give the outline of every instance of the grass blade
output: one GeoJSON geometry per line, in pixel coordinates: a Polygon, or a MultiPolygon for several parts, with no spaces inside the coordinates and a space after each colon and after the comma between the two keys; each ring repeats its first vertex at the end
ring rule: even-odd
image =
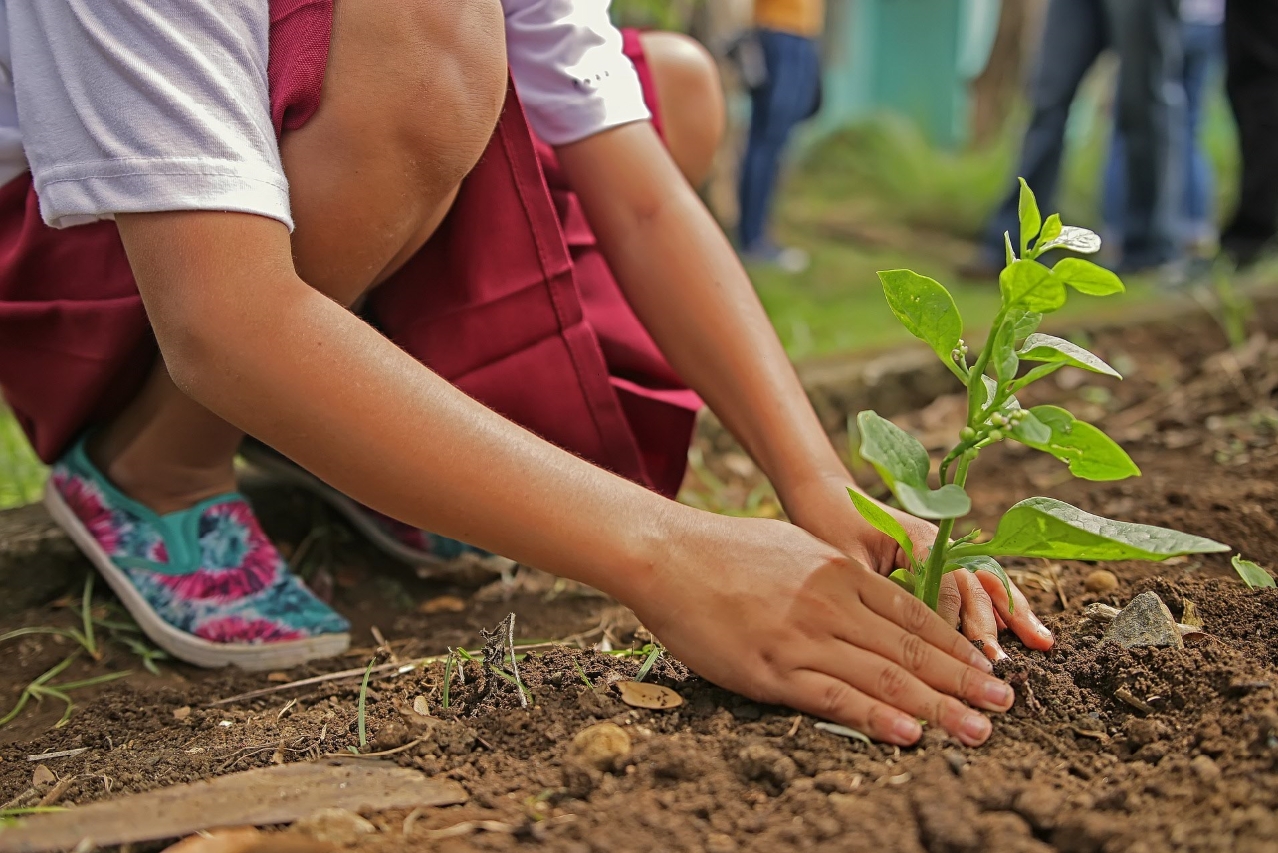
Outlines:
{"type": "Polygon", "coordinates": [[[648,654],[635,680],[642,683],[664,651],[663,647],[658,644],[652,644],[651,649],[648,654]]]}
{"type": "Polygon", "coordinates": [[[366,730],[366,702],[368,683],[374,666],[377,660],[375,655],[370,661],[364,673],[358,698],[357,711],[359,743],[360,750],[367,745],[366,730]]]}

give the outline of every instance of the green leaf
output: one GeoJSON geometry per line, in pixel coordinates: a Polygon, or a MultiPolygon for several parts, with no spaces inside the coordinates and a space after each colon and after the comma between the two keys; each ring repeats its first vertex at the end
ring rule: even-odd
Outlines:
{"type": "Polygon", "coordinates": [[[1004,305],[1010,309],[1020,309],[1047,314],[1057,310],[1066,302],[1066,289],[1063,281],[1044,265],[1032,260],[1016,260],[1000,274],[1000,286],[1004,305]]]}
{"type": "Polygon", "coordinates": [[[1059,362],[1096,373],[1122,379],[1121,375],[1113,368],[1094,354],[1064,339],[1049,335],[1036,333],[1029,336],[1020,349],[1019,356],[1022,360],[1040,362],[1059,362]]]}
{"type": "Polygon", "coordinates": [[[1144,560],[1159,561],[1184,554],[1228,551],[1229,547],[1209,539],[1158,527],[1110,520],[1090,514],[1057,500],[1043,497],[1036,497],[1022,501],[1009,509],[1000,521],[993,539],[986,543],[958,546],[951,551],[954,559],[975,555],[1041,557],[1051,559],[1106,560],[1144,560]]]}
{"type": "Polygon", "coordinates": [[[1095,233],[1085,228],[1074,226],[1064,226],[1058,235],[1049,240],[1041,240],[1035,251],[1041,253],[1057,247],[1082,254],[1094,254],[1100,250],[1102,243],[1101,238],[1095,233]]]}
{"type": "Polygon", "coordinates": [[[1023,421],[1009,429],[1008,434],[1022,443],[1032,447],[1046,444],[1051,441],[1052,435],[1051,429],[1032,414],[1027,412],[1023,421]]]}
{"type": "Polygon", "coordinates": [[[1232,559],[1232,565],[1239,576],[1250,589],[1267,588],[1276,588],[1275,579],[1264,569],[1254,562],[1244,559],[1239,555],[1235,555],[1232,559]]]}
{"type": "Polygon", "coordinates": [[[1043,318],[1041,313],[1017,309],[1009,312],[1008,320],[1014,328],[1014,338],[1018,343],[1023,341],[1036,331],[1043,318]]]}
{"type": "Polygon", "coordinates": [[[990,361],[993,367],[995,376],[999,383],[1006,383],[1015,378],[1019,367],[1019,361],[1016,350],[1015,341],[1015,325],[1011,322],[1005,319],[995,332],[994,346],[991,352],[990,361]]]}
{"type": "Polygon", "coordinates": [[[1017,258],[1010,236],[1010,232],[1005,231],[1004,235],[1005,239],[1005,265],[1010,266],[1017,258]]]}
{"type": "Polygon", "coordinates": [[[904,484],[897,484],[894,493],[904,509],[911,514],[922,518],[936,520],[963,517],[971,511],[971,500],[963,488],[954,484],[947,484],[936,490],[904,484]]]}
{"type": "Polygon", "coordinates": [[[1124,292],[1125,288],[1117,275],[1092,262],[1078,258],[1064,258],[1053,267],[1053,272],[1060,280],[1084,294],[1096,296],[1105,296],[1124,292]]]}
{"type": "Polygon", "coordinates": [[[1061,219],[1059,214],[1053,213],[1046,220],[1038,237],[1036,245],[1035,252],[1040,254],[1045,250],[1045,246],[1049,245],[1060,236],[1063,229],[1061,219]]]}
{"type": "Polygon", "coordinates": [[[876,502],[848,487],[848,493],[858,513],[877,530],[895,540],[905,554],[912,558],[914,553],[914,546],[908,534],[902,525],[876,502]]]}
{"type": "Polygon", "coordinates": [[[857,425],[861,440],[860,452],[862,457],[873,465],[890,488],[895,489],[897,482],[917,486],[926,486],[930,463],[926,450],[916,438],[874,412],[868,410],[860,412],[857,418],[857,425]]]}
{"type": "Polygon", "coordinates": [[[863,411],[858,415],[857,424],[861,439],[860,453],[864,459],[872,464],[906,511],[919,517],[931,519],[958,518],[970,512],[970,500],[961,487],[951,484],[932,491],[928,485],[930,460],[923,445],[911,435],[872,411],[863,411]]]}
{"type": "Polygon", "coordinates": [[[1011,590],[1011,582],[1001,565],[991,557],[979,555],[955,559],[946,566],[945,572],[964,569],[974,574],[980,571],[985,571],[995,575],[1000,579],[1006,592],[1010,612],[1014,610],[1014,600],[1011,590]]]}
{"type": "Polygon", "coordinates": [[[929,344],[941,359],[948,362],[952,352],[958,345],[963,333],[962,320],[951,294],[937,281],[908,270],[891,270],[878,272],[889,305],[894,314],[911,334],[929,344]]]}
{"type": "Polygon", "coordinates": [[[1009,386],[1010,390],[1014,392],[1018,391],[1066,366],[1065,362],[1054,362],[1056,363],[1041,364],[1028,371],[1009,386]]]}
{"type": "Polygon", "coordinates": [[[1054,406],[1044,405],[1029,409],[1029,417],[1016,429],[1011,432],[1013,437],[1030,447],[1048,453],[1068,465],[1070,471],[1074,476],[1091,481],[1114,481],[1140,475],[1140,470],[1122,448],[1097,427],[1077,419],[1067,410],[1054,406]],[[1044,441],[1040,435],[1022,430],[1032,419],[1049,431],[1049,437],[1044,441]]]}
{"type": "Polygon", "coordinates": [[[1021,254],[1023,258],[1030,243],[1040,232],[1042,227],[1042,218],[1033,192],[1023,178],[1019,178],[1020,190],[1018,205],[1018,211],[1020,223],[1020,236],[1021,254]]]}
{"type": "Polygon", "coordinates": [[[914,575],[906,569],[899,568],[892,571],[888,577],[912,595],[915,594],[916,586],[916,580],[914,575]]]}

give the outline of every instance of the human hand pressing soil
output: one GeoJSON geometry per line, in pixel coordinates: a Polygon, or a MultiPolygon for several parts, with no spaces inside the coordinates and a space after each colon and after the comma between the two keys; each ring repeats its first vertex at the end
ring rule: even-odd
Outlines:
{"type": "MultiPolygon", "coordinates": [[[[998,641],[999,629],[1008,628],[1029,648],[1042,651],[1052,648],[1053,636],[1033,612],[1021,591],[1012,583],[1013,606],[1009,608],[1007,593],[998,577],[986,572],[955,571],[943,578],[938,609],[939,615],[970,640],[979,641],[986,655],[995,661],[1007,657],[998,641]]],[[[883,576],[908,564],[908,559],[894,540],[874,528],[855,511],[847,497],[847,488],[859,489],[847,474],[837,474],[790,489],[783,497],[788,516],[805,530],[837,547],[854,560],[883,576]]],[[[925,559],[938,530],[933,524],[896,509],[882,505],[906,529],[916,546],[916,558],[925,559]]]]}
{"type": "Polygon", "coordinates": [[[990,675],[990,663],[945,621],[894,583],[793,524],[761,519],[744,519],[686,513],[681,531],[667,539],[668,554],[653,563],[645,584],[632,589],[628,603],[677,658],[708,680],[762,702],[783,704],[856,729],[885,742],[907,746],[921,737],[920,719],[940,727],[971,747],[986,741],[991,731],[989,719],[963,702],[988,710],[1004,712],[1014,701],[1011,687],[990,675]]]}

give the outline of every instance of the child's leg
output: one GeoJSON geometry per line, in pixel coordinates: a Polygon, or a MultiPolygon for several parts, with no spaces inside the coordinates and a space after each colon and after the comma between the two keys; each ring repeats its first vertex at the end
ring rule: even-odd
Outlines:
{"type": "Polygon", "coordinates": [[[724,131],[726,120],[724,98],[717,66],[707,50],[697,41],[681,34],[665,32],[648,32],[640,35],[640,40],[655,86],[665,142],[674,160],[690,183],[696,188],[707,178],[724,131]]]}
{"type": "MultiPolygon", "coordinates": [[[[500,9],[496,2],[450,6],[366,1],[337,7],[320,108],[303,127],[285,135],[281,145],[296,226],[293,238],[294,261],[303,280],[347,306],[386,277],[423,244],[445,215],[461,180],[482,153],[504,101],[506,80],[500,9]],[[405,57],[429,57],[429,61],[406,62],[405,57]]],[[[174,511],[233,488],[232,460],[243,434],[183,395],[159,362],[144,388],[124,411],[102,428],[91,450],[95,461],[127,495],[160,512],[174,511]]]]}

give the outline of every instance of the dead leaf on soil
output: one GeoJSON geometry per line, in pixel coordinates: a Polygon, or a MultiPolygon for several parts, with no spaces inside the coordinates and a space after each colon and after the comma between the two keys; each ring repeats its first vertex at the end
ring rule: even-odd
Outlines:
{"type": "Polygon", "coordinates": [[[274,683],[287,683],[292,680],[291,676],[285,672],[271,672],[266,677],[266,681],[274,683]]]}
{"type": "Polygon", "coordinates": [[[33,815],[0,833],[0,853],[34,853],[75,848],[88,838],[90,844],[101,847],[178,837],[213,828],[289,824],[325,808],[378,810],[459,804],[468,799],[465,791],[455,782],[428,778],[420,772],[367,760],[353,760],[290,764],[236,773],[200,782],[178,785],[82,806],[55,813],[33,815]]]}
{"type": "Polygon", "coordinates": [[[175,720],[179,720],[179,721],[187,719],[191,713],[191,708],[188,706],[183,706],[173,710],[172,714],[175,720]]]}
{"type": "Polygon", "coordinates": [[[1203,624],[1202,620],[1197,611],[1196,604],[1187,598],[1183,600],[1183,613],[1181,623],[1184,625],[1197,628],[1202,628],[1203,624]]]}
{"type": "Polygon", "coordinates": [[[635,707],[653,710],[664,710],[680,707],[683,703],[683,698],[677,693],[669,688],[654,684],[629,681],[620,681],[615,684],[625,704],[635,707]]]}
{"type": "Polygon", "coordinates": [[[414,699],[412,708],[414,712],[423,717],[430,717],[430,708],[427,698],[423,695],[417,695],[414,699]]]}
{"type": "Polygon", "coordinates": [[[35,769],[33,775],[32,786],[37,788],[56,783],[57,776],[44,764],[40,764],[35,769]]]}
{"type": "Polygon", "coordinates": [[[427,615],[441,613],[456,613],[463,612],[466,608],[466,602],[457,596],[445,595],[433,598],[423,602],[418,606],[418,612],[427,615]]]}

